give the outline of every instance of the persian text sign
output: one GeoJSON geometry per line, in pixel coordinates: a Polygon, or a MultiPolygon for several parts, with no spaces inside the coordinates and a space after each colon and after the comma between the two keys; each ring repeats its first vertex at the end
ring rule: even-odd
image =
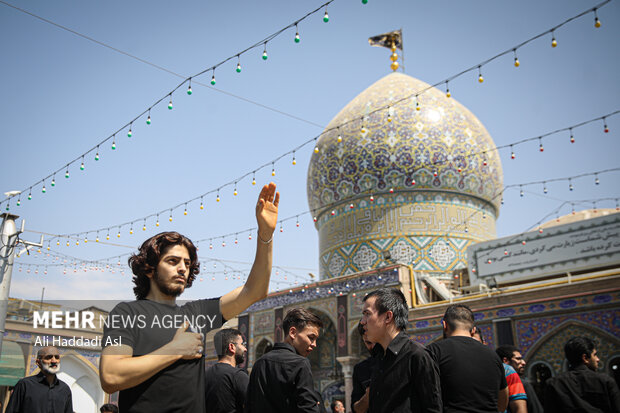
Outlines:
{"type": "Polygon", "coordinates": [[[536,231],[472,245],[468,250],[468,265],[472,279],[494,277],[499,282],[508,282],[571,271],[593,268],[620,263],[620,213],[548,228],[542,233],[536,231]]]}

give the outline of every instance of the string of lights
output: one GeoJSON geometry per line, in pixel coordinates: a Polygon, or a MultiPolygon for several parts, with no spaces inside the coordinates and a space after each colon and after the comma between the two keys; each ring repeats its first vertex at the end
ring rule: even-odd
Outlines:
{"type": "MultiPolygon", "coordinates": [[[[391,120],[389,111],[392,107],[414,99],[416,103],[416,110],[421,110],[418,100],[419,96],[438,86],[446,84],[446,97],[452,97],[449,88],[449,82],[474,70],[478,70],[478,80],[481,84],[483,80],[481,72],[482,67],[503,56],[510,53],[515,54],[515,67],[520,65],[516,55],[518,49],[548,34],[552,35],[552,47],[557,46],[555,31],[572,21],[590,13],[594,13],[596,29],[602,26],[598,16],[597,11],[612,0],[606,0],[570,18],[555,26],[469,68],[416,92],[395,101],[389,105],[372,110],[366,115],[359,118],[354,118],[341,124],[325,130],[320,134],[308,140],[295,148],[235,179],[197,197],[170,208],[170,212],[177,208],[199,199],[202,201],[205,196],[217,192],[217,202],[220,198],[219,194],[222,189],[234,185],[234,195],[237,191],[237,184],[248,176],[253,176],[252,184],[255,184],[255,176],[257,172],[271,165],[272,169],[272,176],[275,176],[275,163],[289,155],[293,155],[292,164],[296,165],[295,152],[315,141],[315,153],[319,152],[318,140],[322,135],[334,131],[338,131],[344,126],[354,123],[360,123],[363,130],[366,116],[387,110],[387,122],[391,120]]],[[[55,186],[55,174],[61,172],[66,169],[65,178],[69,178],[69,166],[81,160],[80,170],[84,170],[84,156],[96,151],[95,161],[99,159],[98,151],[100,146],[111,139],[113,140],[112,149],[116,149],[115,140],[116,134],[128,129],[127,136],[132,137],[131,127],[133,123],[148,113],[147,124],[151,124],[150,115],[150,110],[155,106],[169,97],[170,101],[167,108],[172,109],[172,94],[186,83],[188,83],[188,94],[192,94],[191,85],[192,79],[208,72],[212,73],[211,85],[215,85],[215,70],[220,66],[231,60],[237,59],[237,72],[241,72],[240,56],[245,53],[257,47],[264,46],[262,60],[268,60],[267,43],[290,28],[296,27],[296,34],[295,41],[298,42],[298,23],[315,13],[325,8],[325,15],[328,22],[327,7],[334,0],[330,0],[300,19],[253,45],[213,66],[187,78],[171,91],[99,144],[55,172],[51,174],[22,191],[28,190],[28,200],[32,199],[32,188],[42,183],[42,192],[46,193],[45,181],[52,177],[52,186],[55,186]]],[[[602,117],[605,132],[609,132],[605,119],[610,115],[602,117]]],[[[9,198],[0,201],[0,205],[6,202],[6,208],[9,208],[9,198]]],[[[540,140],[540,149],[543,149],[542,142],[543,135],[532,139],[540,140]]],[[[166,209],[156,214],[150,214],[147,218],[164,213],[166,209]]],[[[134,224],[134,220],[121,225],[134,224]]],[[[18,206],[22,200],[18,198],[18,206]]]]}
{"type": "MultiPolygon", "coordinates": [[[[73,239],[78,246],[80,241],[88,242],[89,234],[95,234],[95,241],[100,243],[100,234],[105,234],[105,240],[109,241],[116,227],[116,237],[121,239],[121,232],[122,228],[129,226],[129,235],[134,234],[134,228],[141,228],[146,231],[148,219],[156,218],[155,226],[160,227],[160,215],[165,217],[168,212],[168,221],[173,222],[173,211],[183,207],[183,216],[189,215],[188,207],[191,203],[200,201],[199,210],[205,210],[205,198],[216,193],[216,203],[221,202],[220,193],[222,188],[232,183],[234,187],[234,197],[238,194],[237,183],[245,177],[254,172],[250,172],[231,182],[193,198],[151,214],[115,225],[73,233],[59,234],[48,234],[52,240],[59,238],[66,239],[67,247],[73,239]]],[[[531,141],[538,140],[570,130],[571,141],[574,141],[574,130],[589,124],[603,120],[620,114],[620,109],[610,113],[566,127],[532,137],[515,141],[508,144],[493,147],[487,151],[476,151],[463,155],[464,159],[477,155],[510,147],[511,159],[515,159],[514,147],[531,141]]],[[[222,236],[211,237],[197,241],[199,243],[207,240],[211,242],[215,239],[222,239],[222,246],[226,245],[225,238],[235,235],[234,243],[238,243],[238,235],[248,232],[248,238],[252,240],[254,228],[249,229],[222,236]]],[[[316,222],[316,210],[310,210],[281,220],[279,224],[296,218],[296,226],[300,227],[299,217],[309,213],[316,222]]],[[[434,173],[438,173],[438,169],[446,160],[436,160],[427,165],[421,165],[418,169],[430,168],[434,169],[434,173]]],[[[370,191],[363,191],[358,196],[370,195],[374,199],[374,194],[370,194],[370,191]]],[[[460,173],[466,170],[466,163],[457,171],[460,173]]],[[[278,160],[292,152],[288,152],[277,158],[278,160]]],[[[253,175],[252,185],[257,184],[253,175]]],[[[609,131],[605,122],[605,131],[609,131]]],[[[325,210],[329,210],[329,206],[325,206],[325,210]]],[[[57,240],[57,245],[60,245],[60,240],[57,240]]],[[[275,164],[275,159],[270,165],[275,164]]],[[[544,183],[553,181],[541,181],[544,183]]],[[[280,225],[280,231],[284,230],[280,225]]],[[[212,249],[212,242],[209,248],[212,249]]],[[[275,174],[275,168],[272,173],[275,174]]]]}
{"type": "MultiPolygon", "coordinates": [[[[188,77],[162,66],[110,45],[53,21],[23,9],[2,0],[0,0],[0,4],[3,4],[25,14],[73,34],[77,36],[113,51],[119,53],[135,60],[182,79],[188,79],[188,77]]],[[[194,80],[194,84],[196,84],[217,92],[246,102],[266,109],[271,111],[308,124],[322,128],[323,126],[303,118],[252,100],[194,80]]]]}
{"type": "MultiPolygon", "coordinates": [[[[549,191],[546,184],[556,182],[566,182],[570,192],[575,191],[575,181],[587,177],[594,177],[594,185],[600,185],[600,176],[620,171],[620,167],[616,168],[611,168],[568,176],[506,185],[491,198],[491,202],[498,198],[504,203],[503,195],[506,190],[511,189],[519,189],[520,197],[524,197],[525,193],[524,188],[536,186],[543,186],[543,193],[547,194],[549,191]]],[[[214,240],[220,240],[222,248],[227,246],[226,240],[233,239],[234,245],[239,243],[240,236],[247,233],[249,241],[253,239],[253,235],[259,229],[256,227],[251,227],[245,229],[214,236],[207,237],[194,241],[194,244],[198,246],[202,243],[209,242],[208,248],[212,251],[215,247],[214,240]]],[[[307,215],[314,216],[313,211],[307,210],[289,216],[278,221],[279,227],[279,232],[284,232],[284,223],[294,220],[297,228],[301,226],[299,218],[307,215]]],[[[76,233],[74,234],[50,234],[56,241],[56,245],[60,245],[60,239],[66,239],[66,245],[71,246],[70,240],[81,241],[81,236],[85,233],[76,233]]],[[[347,210],[351,211],[355,210],[356,205],[352,202],[347,210]]],[[[470,217],[464,220],[462,224],[466,226],[470,217]]],[[[485,214],[482,211],[477,211],[473,214],[485,214]]],[[[332,216],[338,213],[334,210],[331,211],[332,216]]],[[[618,203],[619,199],[610,197],[618,203]]],[[[47,248],[51,248],[49,239],[47,248]]],[[[362,200],[358,197],[358,202],[362,200]]],[[[329,210],[328,206],[325,210],[329,210]]],[[[316,217],[312,218],[316,221],[316,217]]]]}
{"type": "MultiPolygon", "coordinates": [[[[56,184],[56,175],[60,175],[64,171],[65,178],[69,180],[71,167],[78,163],[81,171],[85,171],[85,157],[95,152],[94,161],[100,160],[99,152],[102,146],[112,140],[111,150],[116,150],[116,135],[126,131],[128,139],[133,136],[132,128],[134,123],[145,116],[147,125],[151,125],[151,110],[162,102],[169,98],[168,109],[172,110],[174,106],[172,98],[174,93],[186,84],[188,85],[187,96],[193,93],[191,86],[194,79],[210,72],[212,75],[210,83],[214,87],[216,83],[215,70],[233,59],[237,61],[235,72],[241,73],[241,56],[257,48],[263,48],[262,61],[268,60],[267,47],[268,43],[289,29],[295,28],[296,34],[294,39],[295,43],[299,43],[299,24],[311,16],[324,10],[323,22],[327,23],[329,19],[326,7],[336,0],[330,0],[317,8],[272,34],[219,62],[189,77],[184,78],[179,84],[113,133],[85,152],[65,164],[60,168],[22,190],[22,193],[28,191],[28,200],[32,200],[32,189],[42,184],[41,192],[46,193],[47,189],[45,185],[46,180],[53,188],[56,184]]],[[[0,205],[6,202],[8,209],[10,197],[0,201],[0,205]]],[[[18,205],[22,202],[18,198],[18,205]]],[[[3,4],[8,5],[8,3],[2,2],[3,4]]]]}

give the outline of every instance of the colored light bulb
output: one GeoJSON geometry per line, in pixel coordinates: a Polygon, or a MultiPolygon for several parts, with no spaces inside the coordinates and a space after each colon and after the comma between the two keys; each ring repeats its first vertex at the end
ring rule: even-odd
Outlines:
{"type": "Polygon", "coordinates": [[[187,95],[191,95],[193,93],[192,90],[191,86],[192,85],[188,86],[187,95]]]}
{"type": "Polygon", "coordinates": [[[146,123],[148,125],[152,124],[151,123],[151,119],[150,114],[147,118],[146,123]]]}
{"type": "Polygon", "coordinates": [[[299,43],[300,41],[300,37],[298,32],[297,31],[294,39],[295,44],[296,43],[299,43]]]}
{"type": "Polygon", "coordinates": [[[216,84],[216,80],[214,75],[213,73],[212,78],[210,82],[211,85],[215,85],[216,84]]]}
{"type": "Polygon", "coordinates": [[[100,159],[99,154],[98,152],[97,152],[94,159],[96,160],[94,161],[98,161],[100,159]]]}
{"type": "Polygon", "coordinates": [[[329,20],[329,16],[327,11],[326,10],[323,18],[323,20],[326,24],[329,20]]]}
{"type": "Polygon", "coordinates": [[[240,63],[238,63],[236,68],[236,72],[239,73],[241,72],[241,67],[240,63]]]}
{"type": "Polygon", "coordinates": [[[131,127],[128,131],[127,135],[130,139],[132,136],[132,131],[131,127]]]}
{"type": "Polygon", "coordinates": [[[172,100],[171,98],[168,105],[168,109],[171,110],[173,109],[173,105],[172,100]]]}

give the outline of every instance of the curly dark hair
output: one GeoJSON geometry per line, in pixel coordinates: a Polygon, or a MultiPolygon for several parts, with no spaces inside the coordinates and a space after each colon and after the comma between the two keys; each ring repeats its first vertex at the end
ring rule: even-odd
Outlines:
{"type": "Polygon", "coordinates": [[[162,232],[146,240],[141,246],[137,254],[132,254],[128,260],[128,263],[131,268],[134,275],[132,280],[135,285],[133,290],[137,300],[145,299],[150,290],[150,278],[146,275],[154,273],[161,258],[170,246],[181,245],[187,248],[191,260],[187,282],[185,288],[190,288],[197,275],[200,271],[200,264],[198,260],[196,248],[190,239],[176,232],[162,232]]]}

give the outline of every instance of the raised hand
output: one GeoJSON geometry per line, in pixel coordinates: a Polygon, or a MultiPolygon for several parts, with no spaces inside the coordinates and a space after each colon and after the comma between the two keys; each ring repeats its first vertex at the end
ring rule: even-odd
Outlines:
{"type": "Polygon", "coordinates": [[[277,192],[275,183],[271,182],[263,187],[259,195],[256,207],[256,215],[258,226],[258,231],[260,238],[264,241],[270,240],[277,224],[279,200],[279,192],[277,192]]]}

